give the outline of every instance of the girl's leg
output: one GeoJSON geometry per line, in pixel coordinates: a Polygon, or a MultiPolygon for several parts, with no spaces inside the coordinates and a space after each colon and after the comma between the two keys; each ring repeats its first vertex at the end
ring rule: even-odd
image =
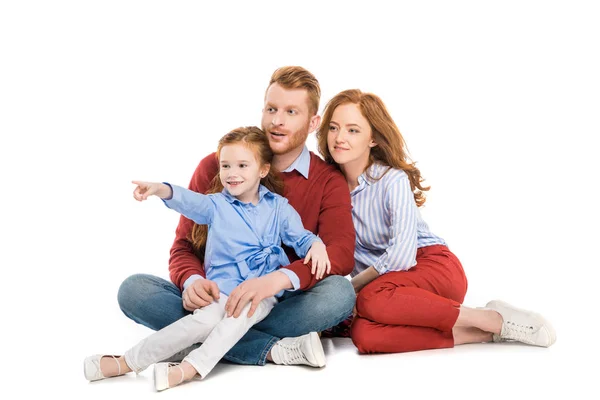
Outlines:
{"type": "Polygon", "coordinates": [[[152,364],[161,361],[186,348],[196,343],[205,341],[214,328],[225,315],[224,306],[227,300],[227,296],[221,294],[220,299],[203,308],[195,310],[195,312],[180,319],[160,330],[150,335],[125,353],[123,357],[128,366],[135,372],[139,372],[145,369],[152,364]]]}
{"type": "Polygon", "coordinates": [[[275,296],[263,300],[258,306],[251,318],[246,317],[252,304],[247,304],[238,318],[223,316],[208,336],[202,340],[203,344],[188,354],[180,364],[167,362],[160,363],[155,366],[154,381],[156,390],[161,391],[178,385],[193,378],[198,374],[204,378],[245,333],[255,324],[265,318],[277,302],[275,296]]]}
{"type": "MultiPolygon", "coordinates": [[[[258,306],[252,317],[246,317],[251,305],[249,302],[238,318],[230,317],[223,317],[208,336],[200,347],[193,351],[183,360],[182,365],[185,372],[186,364],[190,364],[203,379],[233,346],[242,338],[251,327],[264,319],[270,312],[277,302],[276,297],[271,297],[263,300],[258,306]]],[[[178,379],[182,376],[179,374],[178,379]]]]}

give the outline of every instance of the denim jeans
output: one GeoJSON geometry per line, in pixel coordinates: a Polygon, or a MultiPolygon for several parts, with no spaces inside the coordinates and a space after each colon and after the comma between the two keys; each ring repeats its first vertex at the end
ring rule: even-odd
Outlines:
{"type": "MultiPolygon", "coordinates": [[[[273,345],[282,338],[300,336],[313,331],[321,331],[338,324],[351,314],[355,301],[355,295],[352,285],[346,278],[333,275],[322,280],[313,287],[305,291],[286,292],[266,318],[249,330],[235,346],[224,356],[225,360],[238,364],[261,365],[266,364],[266,357],[273,345]]],[[[152,275],[137,274],[129,277],[121,284],[118,294],[119,306],[126,316],[134,321],[154,330],[159,330],[190,313],[183,308],[181,293],[178,287],[166,280],[152,275]]],[[[179,355],[178,359],[183,359],[194,347],[179,355]]]]}

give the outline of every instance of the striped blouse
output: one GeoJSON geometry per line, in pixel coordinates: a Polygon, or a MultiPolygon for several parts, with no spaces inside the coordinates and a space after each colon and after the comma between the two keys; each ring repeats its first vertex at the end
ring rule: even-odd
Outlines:
{"type": "Polygon", "coordinates": [[[352,277],[372,266],[381,274],[393,271],[407,270],[416,265],[416,254],[418,248],[440,244],[445,246],[445,241],[431,232],[428,226],[422,218],[415,202],[409,179],[404,171],[379,164],[374,164],[367,169],[371,177],[377,178],[383,176],[380,180],[370,180],[365,172],[358,179],[359,184],[351,193],[353,222],[356,230],[355,265],[352,277]]]}

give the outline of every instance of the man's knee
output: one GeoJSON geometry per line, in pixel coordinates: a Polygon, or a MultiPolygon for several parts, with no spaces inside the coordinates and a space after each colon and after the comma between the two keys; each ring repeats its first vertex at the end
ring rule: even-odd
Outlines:
{"type": "Polygon", "coordinates": [[[319,296],[319,305],[330,312],[344,318],[351,313],[355,303],[356,297],[353,287],[349,280],[344,277],[336,275],[333,275],[326,278],[320,282],[313,288],[319,296]]]}
{"type": "Polygon", "coordinates": [[[118,292],[118,304],[122,311],[126,313],[137,307],[141,303],[148,300],[150,294],[155,292],[155,290],[150,290],[151,287],[156,285],[156,277],[146,274],[134,274],[125,279],[120,286],[118,292]]]}

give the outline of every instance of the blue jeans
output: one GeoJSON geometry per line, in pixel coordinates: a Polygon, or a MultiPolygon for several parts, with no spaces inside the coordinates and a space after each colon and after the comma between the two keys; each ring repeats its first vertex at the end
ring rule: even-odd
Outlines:
{"type": "MultiPolygon", "coordinates": [[[[305,291],[285,292],[279,302],[265,319],[253,327],[225,356],[225,360],[239,364],[262,365],[266,364],[266,357],[273,345],[282,338],[300,336],[313,331],[319,332],[338,324],[351,314],[355,301],[355,294],[352,285],[346,278],[333,275],[322,280],[313,287],[305,291]]],[[[171,282],[155,276],[146,274],[137,274],[129,277],[121,284],[118,294],[119,306],[126,316],[136,322],[154,330],[159,330],[190,313],[183,308],[181,290],[171,282]]]]}

